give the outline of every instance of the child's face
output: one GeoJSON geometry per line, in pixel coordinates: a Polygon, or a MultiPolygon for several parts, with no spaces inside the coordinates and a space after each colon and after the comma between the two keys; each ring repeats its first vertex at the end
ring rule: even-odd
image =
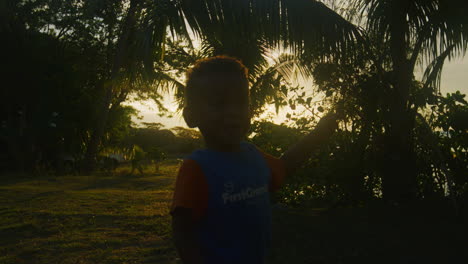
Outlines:
{"type": "Polygon", "coordinates": [[[208,147],[213,147],[219,150],[224,151],[236,150],[240,142],[246,134],[250,125],[250,115],[248,86],[237,74],[229,73],[218,73],[200,77],[197,82],[202,91],[194,109],[192,109],[196,124],[200,130],[208,147]]]}

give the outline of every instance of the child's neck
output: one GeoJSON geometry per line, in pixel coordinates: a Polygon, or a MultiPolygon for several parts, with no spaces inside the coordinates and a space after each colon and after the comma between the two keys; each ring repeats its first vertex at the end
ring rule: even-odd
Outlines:
{"type": "Polygon", "coordinates": [[[206,148],[212,150],[220,152],[239,152],[240,150],[240,142],[231,144],[222,144],[206,141],[205,140],[205,144],[206,148]]]}

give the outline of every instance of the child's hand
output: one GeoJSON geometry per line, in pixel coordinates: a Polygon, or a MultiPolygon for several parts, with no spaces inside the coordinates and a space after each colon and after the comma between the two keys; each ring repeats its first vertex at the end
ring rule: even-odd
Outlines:
{"type": "Polygon", "coordinates": [[[321,135],[326,137],[331,136],[338,127],[337,121],[338,117],[339,116],[335,113],[331,112],[332,113],[328,113],[323,117],[321,118],[317,125],[315,129],[316,132],[321,135]]]}
{"type": "Polygon", "coordinates": [[[281,158],[284,162],[287,174],[291,174],[298,168],[308,159],[310,158],[310,155],[328,141],[330,137],[338,127],[337,123],[338,115],[332,112],[325,115],[318,123],[315,129],[297,143],[291,147],[283,154],[281,158]]]}

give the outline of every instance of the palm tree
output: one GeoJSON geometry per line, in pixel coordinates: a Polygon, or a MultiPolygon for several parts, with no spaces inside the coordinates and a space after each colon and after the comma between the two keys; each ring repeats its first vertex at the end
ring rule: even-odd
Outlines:
{"type": "Polygon", "coordinates": [[[320,2],[313,0],[160,0],[156,1],[130,0],[128,5],[122,4],[127,10],[116,39],[116,46],[109,77],[103,81],[105,90],[95,128],[88,145],[87,156],[88,171],[94,169],[94,162],[100,140],[103,134],[109,110],[114,105],[118,105],[119,101],[113,100],[123,83],[131,85],[142,85],[153,82],[160,74],[154,72],[154,62],[163,58],[166,37],[169,35],[190,41],[193,35],[201,39],[208,39],[212,43],[219,43],[213,47],[223,48],[224,53],[231,53],[228,47],[245,46],[249,48],[243,50],[256,55],[241,54],[248,67],[254,68],[255,60],[261,60],[262,51],[259,46],[276,47],[281,46],[291,48],[294,53],[304,55],[310,58],[346,58],[353,49],[359,34],[358,29],[320,2]],[[252,63],[246,58],[253,58],[252,63]]]}
{"type": "Polygon", "coordinates": [[[382,40],[383,46],[387,48],[390,55],[386,58],[376,58],[374,62],[379,69],[391,75],[386,84],[391,94],[389,108],[389,128],[386,132],[386,167],[383,177],[383,193],[388,200],[400,201],[415,199],[417,185],[412,131],[417,107],[410,103],[410,91],[414,78],[414,71],[417,64],[427,65],[422,82],[424,88],[432,89],[435,94],[439,91],[440,77],[444,61],[465,54],[468,43],[468,17],[465,13],[468,6],[468,2],[461,0],[450,1],[446,0],[357,0],[355,1],[342,1],[349,11],[350,17],[365,26],[365,31],[370,38],[382,40]]]}

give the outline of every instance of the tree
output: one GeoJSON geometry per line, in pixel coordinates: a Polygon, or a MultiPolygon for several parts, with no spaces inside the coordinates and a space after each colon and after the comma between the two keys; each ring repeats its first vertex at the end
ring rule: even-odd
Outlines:
{"type": "Polygon", "coordinates": [[[203,139],[201,133],[197,130],[178,126],[171,129],[175,134],[177,138],[176,143],[172,146],[171,150],[173,153],[177,153],[177,155],[183,154],[187,154],[191,152],[196,149],[203,148],[203,139]]]}
{"type": "Polygon", "coordinates": [[[83,117],[91,116],[94,110],[92,98],[96,95],[89,86],[86,72],[75,69],[80,67],[84,64],[76,55],[76,49],[72,47],[62,47],[56,39],[46,34],[28,30],[2,31],[4,39],[0,45],[3,60],[2,69],[5,85],[1,92],[4,101],[0,109],[0,117],[2,121],[0,132],[1,141],[7,142],[8,147],[4,150],[14,158],[15,167],[20,170],[32,170],[38,162],[55,164],[60,155],[79,153],[87,139],[86,135],[90,127],[90,119],[83,117]]]}
{"type": "Polygon", "coordinates": [[[386,167],[384,171],[383,188],[385,197],[389,200],[404,202],[415,198],[417,185],[414,149],[414,138],[412,133],[415,123],[415,113],[418,107],[410,101],[410,91],[412,86],[414,69],[418,63],[427,65],[422,83],[424,88],[431,88],[434,93],[438,90],[441,72],[445,60],[464,54],[468,43],[468,19],[462,10],[466,10],[467,5],[466,1],[430,0],[432,1],[378,0],[362,1],[358,0],[349,2],[346,9],[349,13],[351,18],[356,18],[357,22],[365,25],[365,30],[369,40],[380,42],[379,47],[387,51],[373,56],[373,61],[386,85],[391,99],[389,106],[389,126],[385,133],[385,151],[386,167]]]}
{"type": "MultiPolygon", "coordinates": [[[[48,163],[55,162],[57,156],[67,154],[79,159],[86,150],[90,134],[96,121],[98,100],[102,97],[102,76],[106,76],[107,54],[113,49],[101,39],[108,31],[101,31],[98,21],[91,20],[89,3],[81,5],[74,1],[43,1],[3,1],[0,31],[4,41],[0,44],[3,59],[2,70],[5,74],[5,83],[15,83],[1,90],[2,98],[6,99],[1,108],[1,119],[6,129],[2,131],[2,139],[6,132],[9,149],[14,153],[19,153],[16,163],[28,163],[16,166],[31,169],[36,161],[40,159],[48,163]],[[17,120],[22,120],[21,129],[16,125],[17,120]],[[13,113],[21,111],[20,117],[13,113]],[[17,133],[19,129],[24,130],[24,133],[17,133]]],[[[131,122],[130,117],[134,112],[130,107],[121,107],[117,102],[109,111],[109,119],[103,132],[105,144],[113,144],[122,138],[131,122]]],[[[118,8],[111,6],[118,1],[108,1],[109,6],[108,16],[114,15],[118,19],[119,15],[118,8]]],[[[120,92],[114,102],[122,99],[120,92]]],[[[106,22],[111,18],[105,17],[106,22]]]]}
{"type": "Polygon", "coordinates": [[[138,145],[142,147],[145,152],[150,152],[151,148],[155,147],[163,149],[167,151],[170,147],[176,143],[176,136],[171,130],[167,129],[162,129],[162,127],[157,124],[149,124],[149,126],[141,128],[133,128],[131,133],[129,137],[125,140],[125,144],[129,147],[133,145],[138,145]]]}
{"type": "Polygon", "coordinates": [[[460,199],[460,204],[466,204],[468,196],[468,163],[468,103],[465,99],[466,95],[462,94],[458,90],[456,93],[448,94],[445,96],[437,96],[432,104],[430,109],[425,113],[418,116],[419,123],[417,136],[419,137],[422,144],[418,145],[420,149],[429,149],[430,151],[423,152],[424,156],[423,161],[431,163],[431,166],[423,166],[430,171],[429,175],[434,175],[433,179],[426,179],[425,184],[430,186],[434,186],[430,193],[423,193],[427,196],[437,193],[445,195],[448,191],[452,198],[460,199]],[[431,130],[431,133],[427,133],[426,130],[431,130]]]}

